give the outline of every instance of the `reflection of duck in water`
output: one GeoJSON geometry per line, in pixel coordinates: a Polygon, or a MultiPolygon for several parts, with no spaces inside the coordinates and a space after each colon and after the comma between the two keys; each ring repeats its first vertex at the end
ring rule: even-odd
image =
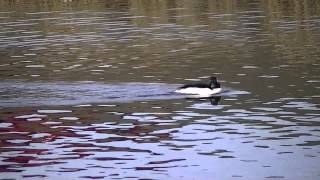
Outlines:
{"type": "Polygon", "coordinates": [[[220,88],[220,82],[219,84],[216,77],[211,77],[210,79],[210,83],[208,84],[201,83],[197,84],[188,84],[181,87],[174,92],[179,93],[192,95],[196,95],[199,97],[210,97],[221,92],[222,90],[221,86],[220,88]]]}
{"type": "Polygon", "coordinates": [[[215,96],[200,98],[197,96],[187,96],[187,99],[193,99],[202,100],[207,101],[205,100],[210,100],[210,104],[216,106],[214,105],[219,105],[219,103],[221,100],[222,99],[221,96],[215,96]]]}
{"type": "Polygon", "coordinates": [[[221,96],[216,96],[214,97],[210,97],[209,100],[210,98],[210,103],[213,105],[218,105],[221,99],[221,96]]]}

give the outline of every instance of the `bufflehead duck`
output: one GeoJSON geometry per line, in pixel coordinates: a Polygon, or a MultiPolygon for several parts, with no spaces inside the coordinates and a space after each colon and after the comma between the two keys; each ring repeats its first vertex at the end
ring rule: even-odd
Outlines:
{"type": "Polygon", "coordinates": [[[219,84],[216,77],[211,77],[210,79],[210,83],[208,84],[202,84],[204,83],[196,84],[191,84],[185,85],[177,89],[175,92],[178,93],[193,95],[198,95],[201,97],[205,97],[212,96],[212,95],[220,93],[222,90],[221,86],[220,88],[220,82],[219,84]]]}

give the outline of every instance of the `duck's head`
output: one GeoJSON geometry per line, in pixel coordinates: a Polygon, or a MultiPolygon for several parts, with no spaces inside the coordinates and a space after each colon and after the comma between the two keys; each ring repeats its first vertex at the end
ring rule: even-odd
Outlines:
{"type": "Polygon", "coordinates": [[[210,87],[211,89],[216,88],[220,88],[220,84],[218,82],[216,77],[212,76],[211,78],[210,76],[210,87]]]}
{"type": "Polygon", "coordinates": [[[215,76],[211,76],[210,78],[211,82],[217,82],[217,78],[215,76]]]}

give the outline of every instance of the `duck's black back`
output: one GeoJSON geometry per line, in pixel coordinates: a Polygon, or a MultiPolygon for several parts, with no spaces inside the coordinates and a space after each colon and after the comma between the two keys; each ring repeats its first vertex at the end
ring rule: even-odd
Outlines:
{"type": "Polygon", "coordinates": [[[188,84],[181,87],[179,88],[181,89],[194,87],[195,88],[210,88],[208,89],[220,88],[220,82],[219,84],[216,77],[211,77],[210,79],[210,83],[208,84],[202,83],[192,84],[188,84]]]}
{"type": "Polygon", "coordinates": [[[188,84],[180,87],[180,89],[187,88],[195,87],[200,88],[209,88],[211,87],[207,84],[201,83],[197,83],[199,84],[188,84]]]}

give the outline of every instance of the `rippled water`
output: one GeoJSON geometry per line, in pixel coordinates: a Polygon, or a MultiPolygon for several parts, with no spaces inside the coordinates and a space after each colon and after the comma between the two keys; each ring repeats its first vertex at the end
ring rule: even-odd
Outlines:
{"type": "Polygon", "coordinates": [[[248,180],[265,179],[312,180],[320,178],[320,84],[320,4],[318,0],[302,1],[235,1],[209,0],[191,1],[185,0],[163,1],[150,0],[90,1],[0,1],[0,179],[183,179],[243,179],[248,180]],[[217,76],[225,90],[220,96],[209,98],[192,98],[172,93],[182,83],[206,82],[211,75],[217,76]]]}

